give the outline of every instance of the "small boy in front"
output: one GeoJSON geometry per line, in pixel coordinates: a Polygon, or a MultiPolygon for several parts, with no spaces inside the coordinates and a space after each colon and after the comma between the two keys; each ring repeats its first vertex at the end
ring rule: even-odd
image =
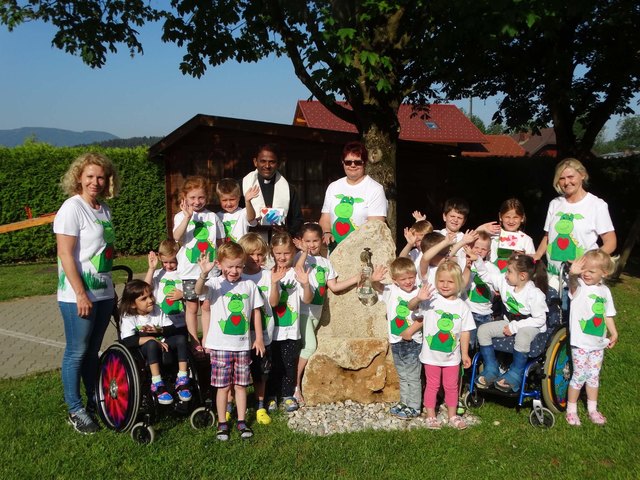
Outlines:
{"type": "Polygon", "coordinates": [[[230,438],[230,429],[226,419],[227,398],[232,384],[234,386],[237,414],[237,428],[242,439],[253,437],[253,432],[246,422],[247,393],[246,387],[251,384],[250,366],[252,347],[260,357],[265,354],[260,307],[263,307],[263,299],[255,283],[242,277],[246,254],[243,248],[235,242],[228,242],[219,247],[216,262],[222,273],[219,277],[207,278],[214,265],[204,254],[199,261],[201,273],[196,283],[195,290],[198,294],[205,293],[211,305],[211,324],[203,345],[210,350],[211,366],[211,386],[217,387],[216,406],[218,421],[217,440],[226,441],[230,438]],[[256,336],[252,346],[249,323],[253,322],[256,336]]]}
{"type": "MultiPolygon", "coordinates": [[[[422,346],[422,330],[418,329],[409,341],[403,340],[400,334],[416,321],[422,322],[422,318],[414,315],[409,304],[417,295],[419,290],[416,286],[416,268],[410,258],[398,257],[390,265],[389,270],[393,283],[386,285],[380,283],[386,272],[386,267],[376,266],[371,278],[373,287],[380,295],[381,299],[386,305],[389,337],[389,341],[400,385],[400,402],[390,409],[390,413],[396,417],[409,420],[420,415],[422,395],[421,373],[422,367],[419,357],[422,346]]],[[[414,310],[420,302],[414,301],[414,310]]]]}
{"type": "Polygon", "coordinates": [[[259,195],[260,187],[256,185],[248,190],[245,197],[246,208],[240,208],[239,204],[241,196],[241,188],[239,183],[234,179],[228,178],[224,178],[216,183],[216,192],[218,196],[222,210],[216,213],[224,227],[225,236],[224,241],[226,242],[231,241],[236,242],[244,235],[248,232],[249,227],[254,225],[256,214],[251,201],[259,195]]]}

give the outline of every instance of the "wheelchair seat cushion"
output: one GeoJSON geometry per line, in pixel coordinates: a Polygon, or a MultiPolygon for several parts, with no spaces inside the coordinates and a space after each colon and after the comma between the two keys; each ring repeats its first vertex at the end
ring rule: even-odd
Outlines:
{"type": "MultiPolygon", "coordinates": [[[[547,342],[552,331],[548,329],[546,332],[540,333],[537,335],[531,343],[530,350],[528,354],[528,358],[536,358],[542,355],[545,351],[547,342]]],[[[493,345],[495,350],[500,352],[513,353],[515,341],[515,336],[509,336],[511,337],[495,338],[493,340],[493,345]]]]}

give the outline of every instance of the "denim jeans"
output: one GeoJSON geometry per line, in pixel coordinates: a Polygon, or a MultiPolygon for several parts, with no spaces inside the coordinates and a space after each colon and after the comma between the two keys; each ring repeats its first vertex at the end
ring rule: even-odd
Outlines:
{"type": "Polygon", "coordinates": [[[419,411],[421,406],[422,394],[421,376],[422,366],[419,357],[421,351],[422,345],[414,341],[409,341],[401,340],[400,342],[391,344],[391,348],[395,366],[399,378],[400,392],[400,401],[410,407],[419,411]]]}
{"type": "Polygon", "coordinates": [[[98,365],[98,354],[114,305],[114,298],[95,302],[94,301],[89,318],[82,318],[78,316],[76,303],[58,302],[61,313],[63,318],[66,344],[62,362],[62,380],[64,392],[64,397],[69,413],[74,413],[84,407],[80,393],[80,378],[84,382],[88,405],[95,403],[95,388],[98,365]]]}
{"type": "Polygon", "coordinates": [[[476,326],[476,329],[470,331],[470,337],[469,346],[470,350],[477,350],[477,329],[482,325],[493,320],[491,314],[485,314],[485,315],[473,312],[472,313],[473,319],[476,326]]]}

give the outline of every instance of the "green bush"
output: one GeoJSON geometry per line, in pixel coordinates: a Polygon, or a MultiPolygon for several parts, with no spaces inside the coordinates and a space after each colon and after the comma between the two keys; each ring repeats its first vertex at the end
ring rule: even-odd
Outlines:
{"type": "MultiPolygon", "coordinates": [[[[165,235],[165,206],[163,166],[149,161],[146,148],[107,148],[91,147],[92,151],[102,152],[112,159],[118,168],[122,181],[122,188],[119,196],[109,201],[116,231],[116,248],[119,253],[128,254],[144,253],[156,246],[165,235]]],[[[75,158],[89,149],[85,147],[56,147],[41,143],[29,142],[22,146],[11,148],[0,148],[0,225],[27,219],[25,206],[29,206],[34,216],[56,212],[66,198],[59,186],[60,179],[75,158]]],[[[0,263],[7,263],[55,258],[55,237],[52,231],[52,225],[48,224],[0,235],[0,263]]]]}

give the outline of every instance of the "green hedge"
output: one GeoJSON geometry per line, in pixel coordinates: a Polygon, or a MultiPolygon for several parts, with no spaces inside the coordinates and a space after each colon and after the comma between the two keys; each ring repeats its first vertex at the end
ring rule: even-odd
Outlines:
{"type": "MultiPolygon", "coordinates": [[[[165,235],[165,203],[163,166],[149,161],[146,148],[108,148],[90,147],[91,151],[102,152],[114,161],[119,171],[122,183],[120,195],[108,202],[112,210],[114,226],[116,230],[116,248],[120,254],[142,254],[155,247],[165,235]]],[[[57,147],[34,142],[12,148],[0,148],[0,225],[27,219],[24,206],[29,206],[34,216],[57,211],[66,198],[59,186],[60,180],[70,164],[77,156],[88,151],[88,147],[57,147]]],[[[0,263],[51,259],[55,258],[55,240],[51,224],[0,234],[0,263]]]]}

